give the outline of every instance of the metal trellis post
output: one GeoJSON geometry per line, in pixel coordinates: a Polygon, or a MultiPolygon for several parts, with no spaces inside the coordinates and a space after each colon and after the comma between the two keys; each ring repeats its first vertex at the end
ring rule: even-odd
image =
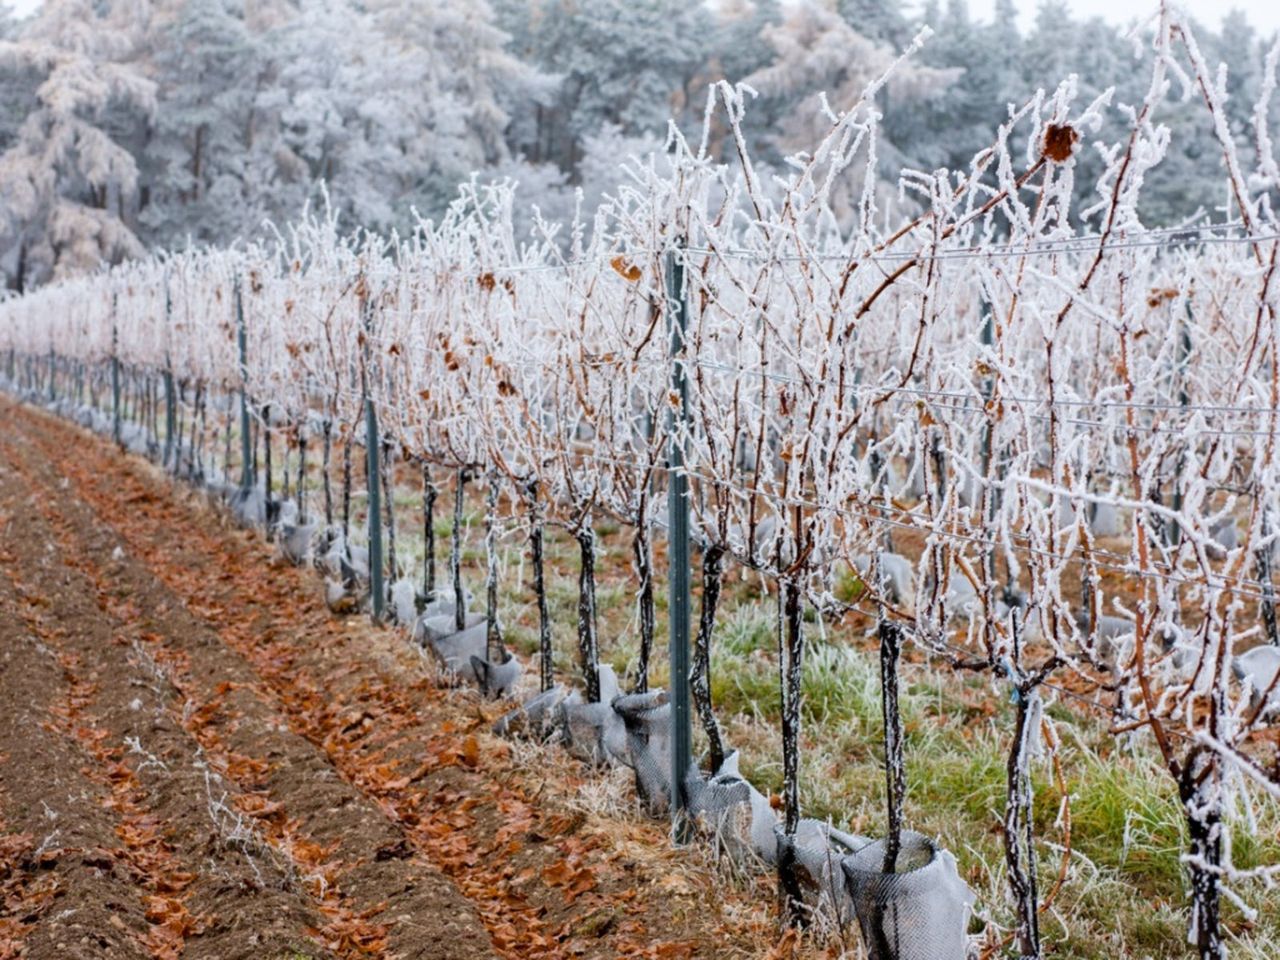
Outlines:
{"type": "Polygon", "coordinates": [[[375,622],[380,622],[384,614],[385,594],[383,581],[382,556],[382,518],[381,495],[379,480],[379,439],[375,406],[372,397],[365,398],[368,486],[369,549],[370,583],[372,599],[372,614],[375,622]]]}
{"type": "Polygon", "coordinates": [[[380,445],[375,407],[369,384],[369,370],[370,358],[369,341],[371,332],[372,312],[370,303],[367,299],[364,306],[365,314],[364,319],[366,332],[362,378],[365,406],[366,458],[368,500],[369,566],[372,616],[375,623],[381,622],[384,615],[385,597],[382,548],[383,542],[381,494],[379,482],[380,474],[380,445]]]}
{"type": "MultiPolygon", "coordinates": [[[[1188,319],[1192,319],[1190,299],[1188,297],[1183,317],[1179,324],[1179,333],[1177,362],[1178,398],[1179,407],[1185,412],[1190,400],[1186,377],[1192,348],[1188,319]]],[[[1181,482],[1181,473],[1185,460],[1185,451],[1178,458],[1178,475],[1175,479],[1172,506],[1175,512],[1180,512],[1183,504],[1183,492],[1181,482]]],[[[1167,542],[1171,546],[1177,546],[1181,541],[1181,527],[1177,521],[1170,519],[1165,524],[1167,542]]]]}
{"type": "Polygon", "coordinates": [[[165,397],[165,441],[163,457],[163,465],[169,469],[175,469],[177,465],[175,448],[176,440],[175,434],[176,426],[176,398],[174,392],[175,387],[171,361],[167,361],[162,375],[165,397]]]}
{"type": "Polygon", "coordinates": [[[684,436],[688,423],[688,388],[684,357],[688,316],[684,285],[684,264],[676,250],[666,254],[666,284],[668,323],[671,340],[673,402],[668,412],[669,616],[670,681],[672,712],[672,835],[675,843],[684,844],[690,841],[690,825],[687,811],[688,803],[684,783],[691,759],[691,732],[689,667],[691,624],[691,579],[689,513],[689,483],[685,468],[684,436]]]}
{"type": "MultiPolygon", "coordinates": [[[[993,425],[989,414],[983,429],[981,450],[983,475],[987,479],[991,479],[993,450],[993,425]]],[[[985,312],[981,334],[981,344],[986,348],[994,345],[994,308],[988,307],[985,312]]],[[[990,525],[993,519],[995,508],[995,490],[987,486],[984,490],[985,506],[983,520],[987,527],[987,534],[990,535],[990,525]]],[[[995,547],[994,543],[987,549],[984,561],[986,574],[990,583],[995,584],[996,562],[995,547]]],[[[982,390],[986,405],[989,405],[994,393],[994,378],[989,376],[982,381],[982,390]]]]}
{"type": "MultiPolygon", "coordinates": [[[[165,396],[165,442],[163,460],[165,468],[176,469],[175,449],[176,399],[174,393],[174,380],[172,362],[169,351],[166,347],[163,381],[165,396]]],[[[166,342],[170,334],[172,314],[172,302],[166,273],[165,294],[165,312],[166,342]]]]}
{"type": "Polygon", "coordinates": [[[251,489],[256,483],[253,467],[253,457],[251,442],[250,422],[246,387],[247,381],[247,338],[240,278],[236,277],[234,292],[238,352],[241,377],[240,390],[240,419],[242,470],[241,477],[241,488],[251,489]]]}
{"type": "Polygon", "coordinates": [[[112,389],[113,417],[113,439],[116,444],[121,444],[121,396],[120,369],[118,345],[118,328],[113,324],[112,333],[111,377],[112,389]]]}

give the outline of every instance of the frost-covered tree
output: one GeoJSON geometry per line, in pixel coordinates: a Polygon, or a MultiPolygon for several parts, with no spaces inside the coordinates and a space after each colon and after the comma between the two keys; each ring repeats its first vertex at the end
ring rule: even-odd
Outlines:
{"type": "Polygon", "coordinates": [[[351,0],[304,0],[294,18],[263,36],[263,49],[269,51],[264,83],[255,101],[265,141],[254,146],[272,159],[274,213],[287,218],[316,196],[323,182],[335,209],[346,222],[376,230],[391,228],[404,211],[413,186],[416,163],[409,146],[417,135],[408,101],[414,68],[377,30],[370,14],[351,0]]]}
{"type": "MultiPolygon", "coordinates": [[[[764,31],[775,52],[773,61],[747,78],[747,82],[767,98],[789,105],[772,136],[772,146],[785,155],[819,141],[832,122],[821,108],[820,94],[824,94],[831,109],[839,112],[853,107],[869,84],[881,77],[899,54],[859,33],[831,9],[808,0],[791,5],[781,23],[764,31]]],[[[940,70],[909,61],[902,65],[880,92],[899,109],[947,88],[959,71],[940,70]]],[[[879,146],[878,166],[888,174],[895,175],[909,158],[897,144],[882,142],[879,146]]],[[[843,181],[852,190],[859,179],[853,171],[843,181]]],[[[876,100],[883,112],[885,99],[876,100]]]]}
{"type": "Polygon", "coordinates": [[[715,9],[716,31],[714,42],[714,52],[722,77],[734,83],[764,66],[772,57],[772,50],[764,36],[764,31],[782,20],[782,8],[778,0],[727,0],[715,9]]]}
{"type": "Polygon", "coordinates": [[[561,79],[554,102],[539,109],[531,140],[516,144],[532,162],[554,162],[565,170],[576,174],[585,138],[612,123],[626,135],[661,134],[669,118],[680,117],[692,102],[700,118],[703,90],[699,78],[705,76],[710,40],[714,34],[712,15],[706,5],[679,0],[532,0],[523,13],[512,2],[502,5],[503,25],[509,32],[523,31],[519,46],[539,69],[561,79]]]}
{"type": "Polygon", "coordinates": [[[1225,105],[1233,134],[1240,144],[1250,144],[1252,139],[1251,123],[1255,105],[1260,94],[1263,75],[1262,65],[1265,51],[1257,33],[1241,10],[1233,8],[1224,15],[1219,35],[1206,45],[1207,51],[1219,61],[1228,65],[1226,84],[1227,99],[1225,105]]]}
{"type": "Polygon", "coordinates": [[[585,137],[582,146],[582,155],[579,165],[579,176],[584,197],[584,210],[593,211],[609,196],[617,196],[619,183],[627,180],[620,170],[621,165],[633,160],[645,162],[652,156],[662,154],[666,142],[661,130],[646,134],[628,135],[615,125],[607,124],[598,131],[585,137]]]}
{"type": "MultiPolygon", "coordinates": [[[[723,79],[733,83],[741,81],[768,65],[774,57],[774,51],[766,36],[767,31],[782,21],[783,13],[782,4],[777,0],[726,0],[714,6],[715,30],[712,40],[712,58],[707,80],[723,79]]],[[[767,144],[767,133],[776,127],[788,106],[784,101],[756,101],[745,118],[744,129],[753,142],[767,144]]],[[[709,139],[709,148],[713,156],[723,156],[726,130],[719,118],[713,118],[709,139]]]]}
{"type": "MultiPolygon", "coordinates": [[[[1138,104],[1147,92],[1133,45],[1109,20],[1080,18],[1061,0],[1044,0],[1025,36],[1018,31],[1014,0],[997,0],[989,23],[973,15],[966,0],[925,0],[922,10],[898,0],[269,0],[50,0],[32,19],[16,20],[0,5],[0,257],[9,285],[25,285],[150,247],[229,239],[256,232],[268,218],[287,222],[324,191],[346,224],[385,233],[414,225],[413,209],[437,220],[469,180],[514,180],[517,236],[527,241],[535,222],[530,205],[563,222],[580,210],[589,224],[595,204],[618,183],[617,163],[662,147],[669,118],[689,132],[699,127],[709,83],[748,80],[761,91],[740,125],[766,183],[785,155],[812,144],[830,120],[820,111],[819,92],[838,113],[928,24],[936,32],[874,95],[882,195],[892,193],[899,169],[965,168],[1013,103],[1024,104],[1073,74],[1078,98],[1086,103],[1112,88],[1114,104],[1138,104]]],[[[1179,95],[1163,99],[1148,119],[1170,130],[1178,146],[1147,174],[1140,211],[1152,223],[1227,212],[1219,147],[1196,117],[1203,93],[1171,77],[1179,95]]],[[[1264,88],[1262,44],[1243,15],[1230,13],[1216,33],[1198,30],[1207,62],[1228,64],[1220,96],[1231,137],[1243,157],[1255,158],[1253,103],[1264,88]]],[[[1074,156],[1074,218],[1090,205],[1105,160],[1087,142],[1074,156]]],[[[706,140],[712,157],[726,156],[725,119],[714,113],[706,140]]],[[[1115,141],[1122,112],[1106,115],[1099,137],[1115,141]]],[[[1014,127],[1015,153],[1026,154],[1030,132],[1014,127]]],[[[1280,107],[1270,106],[1272,125],[1280,125],[1280,107]]]]}
{"type": "Polygon", "coordinates": [[[1074,71],[1076,39],[1080,31],[1079,26],[1072,18],[1067,4],[1061,0],[1045,0],[1037,6],[1035,19],[1025,42],[1023,52],[1023,70],[1025,78],[1035,78],[1036,83],[1043,86],[1061,79],[1074,71]]]}
{"type": "Polygon", "coordinates": [[[571,240],[568,227],[578,209],[578,189],[568,185],[568,175],[554,164],[548,163],[535,164],[521,157],[511,157],[486,170],[481,176],[485,179],[497,182],[509,181],[515,185],[512,208],[513,238],[518,245],[543,239],[537,229],[539,217],[556,227],[557,242],[566,247],[571,240]]]}
{"type": "Polygon", "coordinates": [[[619,182],[626,179],[620,168],[622,164],[633,160],[644,163],[651,157],[664,152],[665,140],[657,135],[628,136],[616,125],[606,124],[600,131],[584,138],[577,173],[578,184],[570,185],[568,176],[553,163],[534,164],[522,159],[512,159],[491,170],[495,179],[507,178],[517,185],[513,213],[516,241],[541,240],[543,235],[535,233],[535,210],[543,219],[558,224],[556,239],[563,248],[571,241],[570,226],[576,215],[581,217],[583,230],[590,233],[592,215],[601,205],[617,195],[619,182]]]}
{"type": "Polygon", "coordinates": [[[509,35],[499,28],[487,0],[456,0],[447,4],[431,0],[370,0],[367,6],[382,37],[392,49],[403,72],[396,95],[406,124],[400,136],[401,148],[411,162],[414,198],[427,210],[440,210],[455,195],[458,183],[487,166],[504,163],[511,155],[505,135],[514,115],[526,116],[552,99],[555,81],[508,51],[509,35]]]}
{"type": "Polygon", "coordinates": [[[146,8],[126,2],[105,7],[86,0],[47,0],[16,41],[0,43],[0,66],[7,72],[31,75],[36,81],[35,103],[0,158],[0,256],[8,287],[22,289],[51,277],[89,269],[139,253],[143,247],[126,221],[139,185],[137,159],[111,135],[110,128],[148,116],[155,107],[155,87],[131,61],[138,27],[146,22],[146,8]]]}
{"type": "MultiPolygon", "coordinates": [[[[27,69],[6,67],[0,70],[0,151],[7,150],[15,140],[22,120],[36,105],[35,93],[36,85],[36,72],[27,69]]],[[[9,8],[0,5],[0,42],[16,40],[18,25],[9,8]]]]}
{"type": "Polygon", "coordinates": [[[175,15],[153,38],[151,66],[160,91],[157,115],[144,154],[144,172],[148,179],[149,201],[139,216],[150,242],[169,248],[186,242],[226,242],[256,227],[269,209],[266,200],[272,179],[271,160],[255,148],[261,134],[254,102],[262,68],[261,50],[245,22],[243,0],[185,0],[175,15]]]}
{"type": "Polygon", "coordinates": [[[1018,11],[1013,0],[996,0],[992,22],[986,31],[987,46],[995,88],[992,92],[992,98],[1003,104],[1014,102],[1026,96],[1025,86],[1022,79],[1022,60],[1024,39],[1018,27],[1018,11]]]}
{"type": "Polygon", "coordinates": [[[837,0],[836,11],[855,31],[864,36],[884,43],[895,48],[900,48],[911,41],[914,30],[900,0],[837,0]]]}
{"type": "Polygon", "coordinates": [[[963,72],[944,90],[922,101],[920,109],[888,112],[888,133],[911,163],[922,169],[965,169],[971,156],[990,143],[992,130],[1005,118],[1009,101],[1022,101],[1028,96],[1018,68],[1021,40],[1008,1],[990,26],[971,19],[967,0],[949,0],[941,11],[935,2],[925,7],[924,22],[936,31],[920,55],[923,63],[942,69],[960,67],[963,72]]]}

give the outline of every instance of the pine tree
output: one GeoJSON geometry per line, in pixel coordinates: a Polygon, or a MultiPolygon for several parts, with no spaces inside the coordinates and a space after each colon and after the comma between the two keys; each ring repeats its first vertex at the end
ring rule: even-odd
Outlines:
{"type": "Polygon", "coordinates": [[[552,102],[556,81],[507,51],[511,36],[500,29],[487,0],[458,0],[444,5],[436,0],[370,0],[368,5],[378,29],[408,74],[401,81],[406,128],[401,137],[402,148],[410,159],[415,178],[410,187],[415,201],[426,211],[439,211],[453,198],[458,183],[476,172],[512,159],[506,134],[513,115],[530,116],[536,107],[552,102]]]}
{"type": "Polygon", "coordinates": [[[715,9],[716,27],[713,53],[719,63],[719,74],[731,82],[735,82],[762,68],[772,59],[773,51],[764,37],[765,30],[781,22],[783,14],[779,0],[728,0],[715,9]]]}
{"type": "Polygon", "coordinates": [[[914,31],[908,18],[903,12],[902,4],[896,0],[837,0],[836,9],[841,18],[862,36],[884,43],[894,50],[901,50],[912,38],[914,31]]]}
{"type": "Polygon", "coordinates": [[[991,92],[991,98],[1001,107],[1024,100],[1029,94],[1023,79],[1022,68],[1024,39],[1018,27],[1018,12],[1013,0],[996,0],[992,23],[983,31],[986,39],[987,56],[991,63],[995,87],[991,92]]]}
{"type": "Polygon", "coordinates": [[[142,245],[125,221],[138,187],[138,169],[134,156],[113,138],[106,125],[145,119],[155,108],[155,87],[130,61],[144,10],[123,3],[101,9],[89,0],[46,0],[33,21],[22,30],[19,39],[0,44],[0,64],[7,71],[32,75],[38,81],[35,103],[0,158],[0,253],[9,287],[21,290],[35,283],[141,253],[142,245]]]}
{"type": "MultiPolygon", "coordinates": [[[[0,154],[14,143],[23,118],[38,105],[35,94],[37,84],[36,71],[13,65],[0,70],[0,154]]],[[[8,8],[0,5],[0,43],[17,39],[18,24],[8,8]]]]}
{"type": "MultiPolygon", "coordinates": [[[[790,6],[782,23],[764,33],[776,53],[771,63],[746,79],[782,117],[771,139],[776,152],[784,155],[811,148],[831,123],[820,110],[819,94],[823,92],[834,111],[850,109],[870,82],[884,74],[898,57],[891,49],[860,34],[834,12],[810,1],[790,6]]],[[[885,116],[907,115],[923,99],[943,91],[960,74],[958,70],[938,69],[909,60],[897,69],[877,105],[885,116]]],[[[891,182],[910,159],[887,126],[878,147],[879,171],[891,182]]],[[[861,188],[860,171],[850,168],[833,200],[837,207],[861,188]]]]}
{"type": "Polygon", "coordinates": [[[241,0],[184,0],[175,17],[154,36],[150,62],[161,92],[155,121],[144,155],[143,168],[149,187],[149,203],[140,215],[149,243],[167,247],[182,245],[188,238],[198,243],[226,243],[256,228],[267,212],[266,197],[272,182],[255,175],[255,125],[258,121],[254,107],[257,83],[263,67],[260,48],[245,22],[241,0]]]}
{"type": "Polygon", "coordinates": [[[377,231],[392,228],[406,212],[414,181],[413,139],[416,134],[410,100],[414,69],[377,29],[370,14],[351,0],[303,0],[296,16],[263,35],[264,80],[254,104],[257,117],[253,159],[264,167],[263,174],[273,185],[268,213],[281,222],[296,216],[306,202],[321,200],[322,185],[334,210],[348,227],[360,226],[377,231]]]}
{"type": "MultiPolygon", "coordinates": [[[[625,136],[663,134],[669,117],[681,118],[693,109],[701,119],[701,96],[714,28],[710,12],[704,5],[678,0],[542,0],[512,25],[525,31],[521,43],[539,70],[561,79],[554,102],[539,110],[532,142],[520,144],[533,162],[552,162],[576,176],[584,139],[613,123],[625,136]]],[[[514,33],[507,20],[513,5],[502,5],[503,26],[514,33]]]]}
{"type": "Polygon", "coordinates": [[[888,130],[910,161],[921,169],[945,168],[964,171],[973,155],[991,142],[994,131],[1007,114],[1007,103],[1028,96],[1021,79],[1019,57],[1021,41],[1008,0],[1004,0],[1006,10],[997,9],[995,24],[988,26],[972,20],[966,0],[949,0],[943,13],[935,3],[926,8],[924,23],[937,31],[920,56],[923,62],[940,69],[957,68],[964,70],[946,89],[922,102],[919,110],[900,111],[887,117],[888,130]]]}
{"type": "Polygon", "coordinates": [[[1264,51],[1257,34],[1241,10],[1233,8],[1224,15],[1220,33],[1210,41],[1208,52],[1228,66],[1226,107],[1233,134],[1243,145],[1251,142],[1251,123],[1256,102],[1261,88],[1264,51]]]}

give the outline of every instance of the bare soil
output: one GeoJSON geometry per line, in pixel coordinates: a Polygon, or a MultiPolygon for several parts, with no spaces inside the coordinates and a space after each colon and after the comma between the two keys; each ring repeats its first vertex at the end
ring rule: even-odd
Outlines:
{"type": "Polygon", "coordinates": [[[694,853],[670,851],[663,827],[634,817],[596,818],[574,800],[589,774],[548,751],[535,762],[487,733],[500,707],[437,686],[432,669],[395,633],[329,615],[313,573],[283,565],[257,536],[231,528],[200,500],[147,465],[72,426],[0,398],[0,786],[0,958],[321,958],[758,957],[770,952],[774,928],[769,911],[740,887],[725,886],[694,853]]]}

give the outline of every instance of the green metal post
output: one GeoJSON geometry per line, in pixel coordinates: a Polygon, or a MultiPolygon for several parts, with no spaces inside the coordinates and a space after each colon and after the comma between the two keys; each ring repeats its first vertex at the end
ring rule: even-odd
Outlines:
{"type": "Polygon", "coordinates": [[[171,363],[167,361],[163,376],[163,381],[165,396],[165,417],[166,431],[163,461],[164,466],[171,469],[176,466],[175,457],[175,442],[176,400],[174,393],[175,386],[171,363]]]}
{"type": "Polygon", "coordinates": [[[113,410],[113,439],[116,444],[121,444],[121,397],[120,366],[118,352],[118,330],[113,323],[112,335],[111,377],[113,410]]]}
{"type": "MultiPolygon", "coordinates": [[[[981,451],[983,476],[989,482],[992,478],[993,440],[993,421],[989,410],[987,420],[983,428],[981,451]]],[[[989,307],[985,312],[981,336],[981,344],[986,347],[994,346],[994,307],[989,307]]],[[[996,493],[994,487],[986,486],[983,494],[985,505],[983,518],[989,529],[994,517],[996,506],[996,493]]],[[[987,547],[984,559],[984,564],[989,584],[994,584],[996,575],[996,558],[995,543],[987,547]]],[[[983,381],[982,388],[984,398],[988,405],[992,399],[994,390],[994,378],[988,375],[983,381]]]]}
{"type": "Polygon", "coordinates": [[[383,580],[382,535],[382,515],[379,479],[379,439],[375,406],[372,397],[367,397],[365,402],[368,485],[368,508],[370,583],[372,598],[372,614],[375,622],[381,622],[384,614],[385,596],[383,580]]]}
{"type": "Polygon", "coordinates": [[[684,781],[692,759],[689,669],[691,625],[691,574],[689,518],[689,484],[685,469],[684,433],[688,424],[688,384],[684,361],[688,315],[685,297],[684,264],[674,249],[666,255],[666,291],[672,362],[671,384],[679,405],[668,413],[669,615],[669,644],[672,716],[672,837],[676,844],[687,844],[692,837],[684,781]]]}
{"type": "MultiPolygon", "coordinates": [[[[1192,348],[1189,319],[1192,319],[1190,297],[1185,303],[1185,313],[1179,325],[1178,353],[1177,360],[1178,400],[1179,406],[1184,412],[1189,405],[1189,392],[1187,386],[1187,370],[1192,348]]],[[[1177,461],[1178,476],[1175,480],[1172,502],[1172,506],[1175,512],[1180,512],[1183,504],[1183,492],[1181,482],[1181,472],[1186,460],[1184,451],[1177,461]]],[[[1171,546],[1177,546],[1181,540],[1181,528],[1176,520],[1168,520],[1165,525],[1167,543],[1171,546]]]]}
{"type": "MultiPolygon", "coordinates": [[[[174,393],[174,381],[171,357],[166,347],[166,361],[163,377],[165,396],[165,441],[163,463],[166,468],[173,469],[177,466],[175,458],[176,400],[174,393]]],[[[166,340],[171,329],[172,306],[167,274],[166,273],[165,294],[165,306],[166,340]]]]}
{"type": "Polygon", "coordinates": [[[375,623],[382,622],[386,598],[383,579],[383,529],[380,484],[380,446],[375,405],[370,388],[369,365],[371,361],[369,342],[371,338],[372,316],[371,302],[366,299],[364,306],[364,318],[366,333],[362,371],[362,388],[364,395],[366,436],[368,505],[369,561],[372,616],[375,623]]]}
{"type": "Polygon", "coordinates": [[[236,319],[237,340],[241,378],[240,391],[240,421],[242,466],[241,485],[242,489],[251,489],[256,483],[256,477],[253,469],[249,409],[246,389],[247,379],[247,338],[240,280],[238,276],[235,281],[234,296],[236,319]]]}

